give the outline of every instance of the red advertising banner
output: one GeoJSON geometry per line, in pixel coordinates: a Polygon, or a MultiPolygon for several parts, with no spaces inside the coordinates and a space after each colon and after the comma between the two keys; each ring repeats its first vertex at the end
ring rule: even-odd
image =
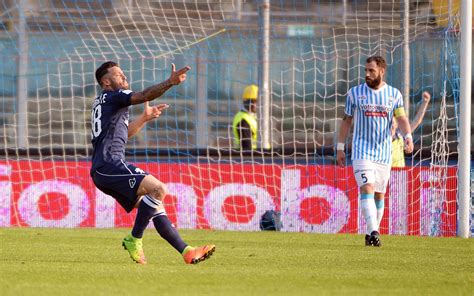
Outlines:
{"type": "MultiPolygon", "coordinates": [[[[137,166],[151,173],[166,184],[169,192],[164,201],[170,219],[180,228],[201,228],[225,230],[258,231],[261,216],[267,210],[274,209],[281,212],[283,231],[326,233],[365,233],[365,225],[358,208],[358,190],[351,167],[342,168],[330,165],[299,165],[291,166],[248,164],[172,164],[136,163],[137,166]]],[[[0,161],[0,227],[18,226],[29,227],[131,227],[135,214],[128,214],[110,197],[96,189],[89,175],[90,164],[85,162],[40,161],[0,161]]],[[[384,218],[380,229],[383,234],[453,236],[456,232],[456,197],[457,191],[456,168],[445,168],[415,167],[392,170],[390,182],[386,197],[384,218]]]]}

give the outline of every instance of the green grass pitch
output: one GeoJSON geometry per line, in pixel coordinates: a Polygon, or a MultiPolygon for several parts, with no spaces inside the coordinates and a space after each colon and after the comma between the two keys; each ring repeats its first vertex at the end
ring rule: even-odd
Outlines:
{"type": "Polygon", "coordinates": [[[145,233],[144,246],[148,264],[143,266],[133,263],[121,246],[121,240],[128,233],[129,229],[56,229],[0,228],[0,295],[266,295],[331,295],[335,294],[358,295],[474,295],[474,239],[382,236],[383,248],[365,247],[363,236],[339,234],[331,235],[295,233],[257,232],[234,232],[195,230],[181,230],[182,237],[193,246],[211,242],[216,245],[216,251],[210,259],[195,265],[186,265],[179,254],[150,229],[145,233]]]}

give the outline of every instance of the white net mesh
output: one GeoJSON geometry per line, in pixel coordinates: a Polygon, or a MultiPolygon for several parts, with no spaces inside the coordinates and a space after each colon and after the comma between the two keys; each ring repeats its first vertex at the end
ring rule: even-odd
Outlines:
{"type": "MultiPolygon", "coordinates": [[[[0,86],[3,154],[0,163],[2,171],[0,208],[3,213],[0,225],[62,227],[92,226],[101,227],[129,226],[133,219],[115,204],[114,200],[95,189],[88,174],[90,166],[90,110],[92,101],[99,91],[94,78],[94,70],[107,59],[117,61],[128,77],[132,90],[139,90],[168,78],[171,62],[192,67],[184,84],[169,91],[160,100],[172,106],[166,113],[129,142],[127,159],[167,183],[170,192],[165,201],[169,215],[179,227],[258,231],[263,213],[268,210],[280,212],[284,231],[333,232],[364,232],[364,224],[358,213],[358,194],[351,166],[342,169],[335,166],[333,149],[348,89],[364,81],[364,65],[366,57],[376,54],[384,56],[388,64],[386,82],[402,90],[404,86],[404,45],[403,5],[398,1],[338,1],[334,0],[270,1],[270,151],[243,153],[232,149],[232,118],[242,105],[241,95],[245,85],[258,84],[260,26],[259,13],[263,2],[238,0],[120,1],[23,1],[1,1],[1,47],[0,86]]],[[[416,114],[423,90],[430,91],[432,98],[420,127],[414,132],[415,152],[406,158],[406,169],[393,169],[381,232],[393,234],[454,235],[456,230],[456,160],[459,76],[459,36],[458,1],[409,1],[410,85],[409,89],[410,117],[416,114]]],[[[142,107],[132,107],[133,114],[139,114],[142,107]]]]}

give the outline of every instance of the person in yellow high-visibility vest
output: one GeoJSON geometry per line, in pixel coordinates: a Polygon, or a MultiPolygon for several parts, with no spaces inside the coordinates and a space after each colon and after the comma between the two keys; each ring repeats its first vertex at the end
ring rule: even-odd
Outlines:
{"type": "MultiPolygon", "coordinates": [[[[398,126],[396,118],[394,117],[392,127],[392,167],[399,168],[405,167],[404,141],[398,126]]],[[[419,108],[416,114],[414,119],[410,122],[411,132],[415,131],[422,121],[431,98],[430,92],[425,91],[422,95],[422,100],[419,108]]]]}
{"type": "Polygon", "coordinates": [[[238,149],[250,151],[257,149],[257,143],[258,123],[256,114],[257,108],[258,86],[252,84],[244,88],[242,96],[243,102],[243,107],[234,117],[232,127],[234,138],[234,147],[238,149]]]}

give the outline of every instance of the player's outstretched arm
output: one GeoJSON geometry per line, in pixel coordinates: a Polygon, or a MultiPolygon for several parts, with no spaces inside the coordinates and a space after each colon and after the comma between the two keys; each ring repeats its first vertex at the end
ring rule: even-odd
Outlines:
{"type": "Polygon", "coordinates": [[[403,134],[405,139],[405,152],[408,153],[412,153],[413,149],[413,139],[411,133],[411,129],[410,124],[407,117],[404,115],[402,115],[397,117],[397,121],[399,125],[399,127],[403,134]]]}
{"type": "Polygon", "coordinates": [[[153,100],[161,96],[169,89],[173,86],[179,84],[184,81],[185,81],[186,77],[186,72],[192,69],[188,66],[185,67],[176,71],[174,63],[172,65],[172,69],[170,77],[165,81],[155,85],[149,87],[140,92],[136,92],[132,94],[131,101],[132,105],[140,104],[145,102],[153,100]]]}
{"type": "Polygon", "coordinates": [[[337,153],[336,156],[337,162],[340,166],[344,166],[345,164],[345,155],[344,144],[352,123],[352,117],[346,114],[344,114],[340,128],[338,138],[337,148],[336,146],[337,153]]]}
{"type": "Polygon", "coordinates": [[[416,129],[421,123],[425,114],[428,105],[431,98],[430,93],[425,91],[422,95],[422,101],[420,106],[413,120],[410,124],[412,132],[416,130],[416,129]]]}
{"type": "Polygon", "coordinates": [[[149,106],[149,102],[147,101],[144,105],[144,110],[142,114],[136,119],[130,123],[128,130],[128,138],[130,138],[137,134],[145,125],[148,121],[158,118],[161,114],[163,110],[167,109],[170,106],[166,104],[159,104],[155,106],[149,106]]]}

